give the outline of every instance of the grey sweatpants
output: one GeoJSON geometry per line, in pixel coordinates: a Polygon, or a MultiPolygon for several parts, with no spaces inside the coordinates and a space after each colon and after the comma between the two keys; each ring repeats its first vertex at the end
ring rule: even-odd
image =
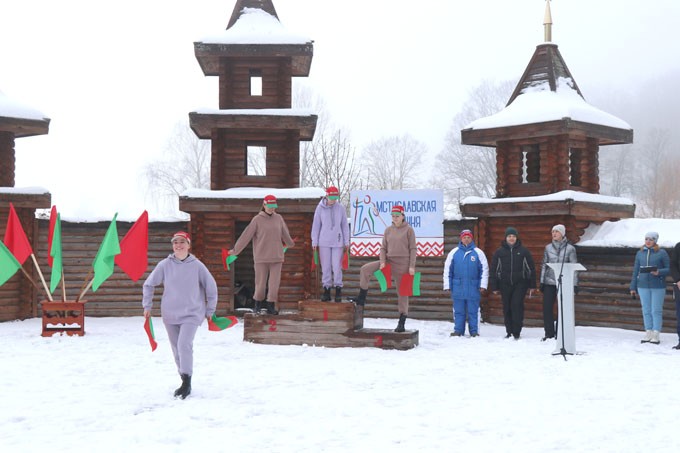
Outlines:
{"type": "Polygon", "coordinates": [[[278,296],[283,262],[279,262],[275,263],[254,263],[255,277],[255,285],[254,300],[259,301],[265,301],[265,290],[267,293],[266,301],[276,303],[278,300],[278,296]]]}
{"type": "Polygon", "coordinates": [[[169,324],[164,322],[168,337],[177,367],[179,373],[184,374],[193,375],[193,341],[197,330],[199,326],[192,324],[169,324]]]}
{"type": "MultiPolygon", "coordinates": [[[[404,274],[408,274],[409,266],[409,257],[394,257],[392,258],[387,258],[386,263],[391,265],[392,270],[391,275],[397,289],[404,274]]],[[[377,271],[380,267],[380,261],[375,261],[362,265],[360,272],[360,288],[367,290],[369,286],[369,282],[375,271],[377,271]]],[[[398,309],[400,314],[408,315],[409,303],[409,297],[398,295],[398,309]]]]}

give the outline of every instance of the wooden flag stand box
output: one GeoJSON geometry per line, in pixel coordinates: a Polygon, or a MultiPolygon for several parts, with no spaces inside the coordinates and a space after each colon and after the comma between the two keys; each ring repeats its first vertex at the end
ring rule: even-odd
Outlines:
{"type": "Polygon", "coordinates": [[[317,300],[298,301],[298,312],[275,315],[264,315],[248,313],[244,316],[244,340],[261,344],[322,346],[327,347],[375,347],[385,349],[408,350],[418,345],[419,331],[410,329],[400,334],[388,329],[368,329],[363,327],[363,307],[358,307],[352,302],[323,302],[317,300]]]}
{"type": "Polygon", "coordinates": [[[83,300],[79,301],[42,301],[42,337],[53,336],[56,333],[64,333],[70,336],[75,335],[82,336],[85,334],[84,325],[84,314],[86,301],[83,300]]]}

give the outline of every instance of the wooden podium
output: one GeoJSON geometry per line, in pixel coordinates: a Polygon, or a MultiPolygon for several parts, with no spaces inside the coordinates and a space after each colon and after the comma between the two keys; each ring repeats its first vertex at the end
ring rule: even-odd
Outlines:
{"type": "Polygon", "coordinates": [[[363,307],[358,307],[352,302],[322,302],[318,300],[306,300],[298,302],[298,312],[278,315],[264,315],[247,313],[244,317],[244,340],[262,344],[319,346],[328,347],[375,347],[385,349],[408,350],[418,345],[418,330],[410,330],[400,333],[385,329],[363,329],[363,307]]]}
{"type": "Polygon", "coordinates": [[[85,334],[84,325],[84,314],[86,301],[68,301],[64,302],[58,301],[41,301],[42,311],[42,337],[52,336],[56,333],[64,333],[70,336],[75,335],[82,336],[85,334]]]}

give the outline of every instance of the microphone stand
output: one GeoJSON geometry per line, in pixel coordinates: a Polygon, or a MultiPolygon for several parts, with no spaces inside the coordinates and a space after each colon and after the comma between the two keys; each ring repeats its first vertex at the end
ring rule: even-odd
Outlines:
{"type": "MultiPolygon", "coordinates": [[[[564,252],[561,263],[560,274],[557,280],[558,284],[557,290],[559,295],[559,299],[560,313],[558,320],[558,326],[560,329],[561,334],[562,346],[560,350],[560,356],[561,354],[566,362],[566,358],[567,352],[565,348],[564,325],[564,315],[563,292],[562,282],[563,274],[563,270],[566,259],[568,243],[567,241],[564,246],[564,252]]],[[[558,251],[558,257],[559,255],[559,250],[558,251]]]]}

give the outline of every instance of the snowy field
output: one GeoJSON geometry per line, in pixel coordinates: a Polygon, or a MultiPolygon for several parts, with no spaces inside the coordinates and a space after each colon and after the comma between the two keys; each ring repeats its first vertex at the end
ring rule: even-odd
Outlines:
{"type": "MultiPolygon", "coordinates": [[[[172,393],[179,383],[162,321],[154,317],[158,349],[152,354],[139,318],[86,318],[86,336],[41,338],[41,319],[0,323],[2,377],[0,415],[0,452],[64,451],[375,452],[423,451],[516,452],[677,452],[680,441],[677,418],[680,407],[680,352],[670,348],[678,342],[675,334],[662,334],[661,346],[639,344],[642,333],[613,329],[576,327],[577,356],[552,356],[555,342],[541,342],[542,329],[526,328],[520,341],[504,340],[504,327],[481,325],[480,338],[450,338],[451,322],[407,320],[407,328],[420,330],[420,346],[410,351],[258,345],[243,342],[243,323],[223,332],[209,332],[204,324],[196,336],[193,392],[187,400],[174,400],[172,393]]],[[[396,320],[368,319],[365,327],[393,328],[396,320]]]]}

